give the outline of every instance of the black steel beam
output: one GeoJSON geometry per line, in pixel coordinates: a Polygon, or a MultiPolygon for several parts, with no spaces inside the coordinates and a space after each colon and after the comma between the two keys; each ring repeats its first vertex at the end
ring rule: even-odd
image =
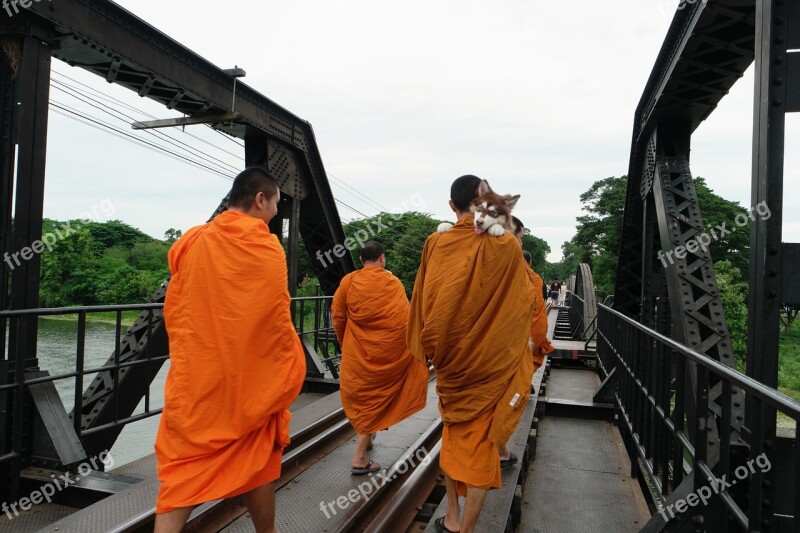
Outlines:
{"type": "MultiPolygon", "coordinates": [[[[14,25],[37,28],[37,46],[53,45],[53,56],[73,66],[79,66],[186,115],[230,113],[234,94],[233,77],[114,3],[106,0],[61,0],[56,3],[35,3],[14,18],[14,25]]],[[[279,179],[284,198],[296,199],[294,226],[311,254],[322,253],[344,243],[344,232],[310,124],[289,112],[246,85],[238,82],[235,87],[237,120],[219,125],[219,129],[241,138],[258,138],[262,144],[260,162],[266,163],[279,179]]],[[[78,426],[83,431],[94,429],[131,414],[162,364],[154,363],[144,366],[127,367],[116,375],[111,371],[98,374],[84,393],[83,407],[78,426]]],[[[160,314],[155,312],[149,324],[144,312],[122,340],[119,353],[109,359],[129,362],[166,354],[167,340],[160,314]]],[[[16,226],[17,244],[28,243],[41,237],[41,201],[36,215],[34,199],[43,192],[43,183],[32,179],[38,175],[35,167],[24,170],[26,191],[18,190],[17,214],[31,212],[33,224],[16,226]]],[[[324,266],[314,263],[324,291],[332,295],[341,277],[356,268],[349,253],[324,266]]],[[[20,287],[19,296],[12,303],[18,307],[35,307],[39,292],[31,289],[38,281],[38,261],[28,267],[36,270],[35,275],[16,274],[14,285],[20,287]]],[[[14,164],[9,142],[14,123],[13,114],[3,113],[3,192],[10,196],[12,189],[7,174],[14,164]]],[[[48,81],[50,54],[49,48],[46,55],[47,68],[25,68],[25,77],[38,76],[36,88],[30,90],[46,114],[48,81]]],[[[111,446],[122,428],[111,428],[90,434],[83,440],[88,453],[97,453],[111,446]]],[[[38,127],[34,131],[40,135],[31,149],[39,152],[43,166],[46,128],[38,127]]],[[[150,301],[163,302],[166,283],[150,301]]],[[[212,217],[226,209],[227,199],[219,206],[212,217]]],[[[24,336],[35,343],[35,328],[24,336]]],[[[3,93],[3,103],[14,102],[3,93]]],[[[4,232],[7,237],[9,225],[7,219],[4,232]]],[[[272,229],[281,236],[280,226],[272,229]]],[[[252,153],[245,160],[253,161],[252,153]]]]}
{"type": "MultiPolygon", "coordinates": [[[[755,78],[751,206],[767,205],[770,217],[756,217],[751,224],[747,375],[772,388],[778,387],[778,374],[782,277],[796,277],[798,269],[796,263],[784,271],[782,238],[785,125],[790,77],[790,61],[789,45],[800,41],[800,16],[796,3],[779,0],[758,0],[757,5],[755,31],[756,55],[755,78]],[[790,13],[788,4],[795,4],[790,13]]],[[[750,433],[747,439],[751,447],[751,458],[766,452],[775,465],[773,451],[776,435],[775,411],[756,399],[748,397],[746,407],[746,423],[750,433]]],[[[774,510],[774,468],[769,474],[756,473],[749,483],[749,501],[760,503],[748,509],[751,530],[772,531],[776,529],[774,510]]]]}
{"type": "Polygon", "coordinates": [[[642,225],[643,208],[642,201],[652,182],[656,131],[659,127],[679,125],[692,132],[712,113],[716,106],[753,61],[755,0],[717,0],[712,2],[701,1],[683,4],[683,8],[677,10],[635,113],[628,176],[628,190],[620,246],[615,299],[615,307],[629,316],[635,317],[641,314],[642,276],[641,252],[644,227],[642,225]]]}
{"type": "MultiPolygon", "coordinates": [[[[113,69],[115,82],[189,116],[199,113],[230,113],[235,89],[232,76],[116,4],[105,0],[64,0],[54,4],[34,3],[29,11],[50,23],[52,39],[59,44],[54,57],[107,78],[113,69]]],[[[236,111],[242,117],[236,122],[218,126],[224,131],[245,140],[260,131],[266,143],[283,152],[289,152],[297,170],[302,176],[307,192],[316,198],[303,203],[301,211],[300,231],[310,255],[330,250],[344,243],[345,238],[338,212],[319,152],[311,125],[238,80],[236,87],[236,111]]],[[[331,295],[335,290],[341,277],[355,269],[355,265],[349,253],[324,266],[315,265],[324,291],[331,295]]],[[[284,190],[289,196],[297,197],[296,191],[284,190]]]]}

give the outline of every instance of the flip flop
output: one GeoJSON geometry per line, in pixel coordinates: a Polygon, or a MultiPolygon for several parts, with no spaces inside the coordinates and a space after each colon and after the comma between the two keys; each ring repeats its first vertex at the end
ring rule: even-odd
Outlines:
{"type": "Polygon", "coordinates": [[[357,475],[355,476],[365,475],[369,473],[373,473],[378,471],[382,468],[380,465],[372,461],[368,461],[367,465],[363,467],[351,467],[351,475],[357,475]]]}
{"type": "Polygon", "coordinates": [[[444,522],[446,517],[446,515],[435,520],[434,523],[437,533],[460,533],[458,532],[454,532],[448,529],[444,526],[444,522]]]}
{"type": "Polygon", "coordinates": [[[505,460],[500,460],[501,469],[504,468],[511,466],[517,463],[518,462],[518,458],[515,454],[511,453],[509,458],[505,460]]]}

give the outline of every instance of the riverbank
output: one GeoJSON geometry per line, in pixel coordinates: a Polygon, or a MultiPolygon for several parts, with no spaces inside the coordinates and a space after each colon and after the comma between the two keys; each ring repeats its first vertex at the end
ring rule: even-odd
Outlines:
{"type": "MultiPolygon", "coordinates": [[[[116,324],[117,316],[117,312],[95,312],[86,314],[86,321],[94,323],[116,324]]],[[[123,311],[121,314],[121,325],[124,327],[129,327],[134,324],[140,313],[136,311],[123,311]]],[[[69,322],[77,322],[78,318],[78,313],[73,314],[57,315],[42,317],[39,319],[69,322]]]]}

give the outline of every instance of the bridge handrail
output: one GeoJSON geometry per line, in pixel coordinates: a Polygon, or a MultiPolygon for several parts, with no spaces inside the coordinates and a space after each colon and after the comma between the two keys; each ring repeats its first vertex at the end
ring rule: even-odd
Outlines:
{"type": "MultiPolygon", "coordinates": [[[[60,308],[42,308],[0,311],[0,342],[3,346],[0,364],[5,362],[8,373],[13,372],[14,376],[0,376],[0,398],[13,399],[15,407],[13,438],[8,440],[9,446],[0,446],[0,466],[10,462],[14,463],[13,471],[18,474],[21,467],[17,462],[21,459],[22,409],[26,390],[33,386],[73,379],[73,413],[81,413],[84,405],[84,377],[108,371],[113,372],[115,385],[121,372],[144,365],[147,370],[169,359],[169,353],[150,354],[147,346],[144,359],[132,361],[120,361],[121,340],[128,326],[123,324],[122,312],[147,312],[148,339],[152,335],[155,316],[163,311],[163,303],[136,304],[64,307],[60,308]],[[34,370],[39,366],[29,368],[32,358],[24,351],[15,349],[15,339],[20,337],[20,327],[24,332],[25,322],[42,317],[77,315],[77,333],[74,343],[75,351],[70,354],[75,359],[74,370],[52,375],[25,376],[27,372],[34,370]],[[112,358],[100,366],[91,365],[88,369],[85,364],[86,332],[87,316],[94,313],[115,313],[113,342],[114,346],[112,358]]],[[[292,315],[298,335],[312,337],[314,347],[324,346],[328,356],[336,340],[329,337],[332,330],[327,302],[331,300],[331,296],[292,297],[292,315]],[[306,328],[305,309],[313,310],[313,327],[306,328]]],[[[155,416],[162,412],[162,408],[150,408],[150,383],[144,395],[144,411],[128,417],[115,415],[113,421],[96,427],[85,429],[81,427],[81,416],[73,417],[72,424],[78,438],[82,440],[87,436],[155,416]]],[[[334,347],[333,355],[321,360],[331,368],[339,358],[334,347]]]]}
{"type": "MultiPolygon", "coordinates": [[[[749,430],[750,435],[760,435],[768,417],[779,411],[795,421],[795,442],[800,442],[800,403],[777,391],[705,355],[666,336],[603,304],[598,306],[598,363],[606,378],[614,377],[618,386],[613,395],[618,412],[634,473],[641,472],[648,480],[649,485],[662,499],[676,492],[684,497],[691,491],[695,493],[718,482],[721,477],[732,476],[742,467],[734,449],[745,435],[736,433],[732,426],[731,405],[744,395],[753,402],[756,415],[749,430]],[[718,380],[713,386],[722,385],[720,413],[713,411],[708,402],[712,374],[718,380]],[[719,442],[707,440],[709,429],[718,414],[719,442]],[[696,398],[706,398],[687,410],[685,396],[693,389],[696,398]],[[684,470],[688,463],[694,475],[688,479],[684,470]],[[686,377],[689,370],[694,370],[694,383],[686,377]],[[678,490],[683,483],[692,485],[678,490]]],[[[713,529],[727,520],[725,511],[746,531],[749,523],[759,523],[760,506],[742,505],[725,489],[718,493],[723,507],[692,507],[691,514],[713,529]]],[[[800,520],[800,499],[794,498],[781,513],[789,515],[793,509],[795,520],[800,520]]],[[[751,474],[746,482],[760,488],[766,470],[759,471],[751,468],[751,474]]],[[[752,437],[750,457],[765,455],[757,437],[752,437]]],[[[800,469],[800,447],[794,446],[794,460],[800,469]]],[[[800,490],[800,477],[791,482],[796,495],[800,490]]]]}
{"type": "Polygon", "coordinates": [[[767,386],[734,369],[722,364],[715,360],[651,329],[639,323],[627,316],[603,304],[598,304],[598,308],[603,310],[621,319],[642,332],[665,344],[675,351],[726,379],[746,392],[752,393],[772,407],[784,412],[796,421],[800,421],[800,403],[777,390],[767,386]]]}

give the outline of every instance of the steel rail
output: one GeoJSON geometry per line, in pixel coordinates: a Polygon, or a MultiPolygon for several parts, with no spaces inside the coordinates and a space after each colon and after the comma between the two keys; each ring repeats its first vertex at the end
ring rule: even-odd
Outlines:
{"type": "MultiPolygon", "coordinates": [[[[282,475],[277,484],[278,488],[284,485],[308,466],[308,463],[298,471],[298,466],[305,462],[327,444],[339,441],[344,433],[350,438],[352,429],[341,406],[311,424],[300,429],[294,434],[282,457],[282,475]]],[[[203,531],[219,525],[226,525],[234,521],[247,512],[240,497],[236,497],[208,503],[198,506],[193,512],[183,531],[203,531]]],[[[128,533],[151,530],[155,517],[155,506],[110,530],[109,533],[128,533]]]]}

